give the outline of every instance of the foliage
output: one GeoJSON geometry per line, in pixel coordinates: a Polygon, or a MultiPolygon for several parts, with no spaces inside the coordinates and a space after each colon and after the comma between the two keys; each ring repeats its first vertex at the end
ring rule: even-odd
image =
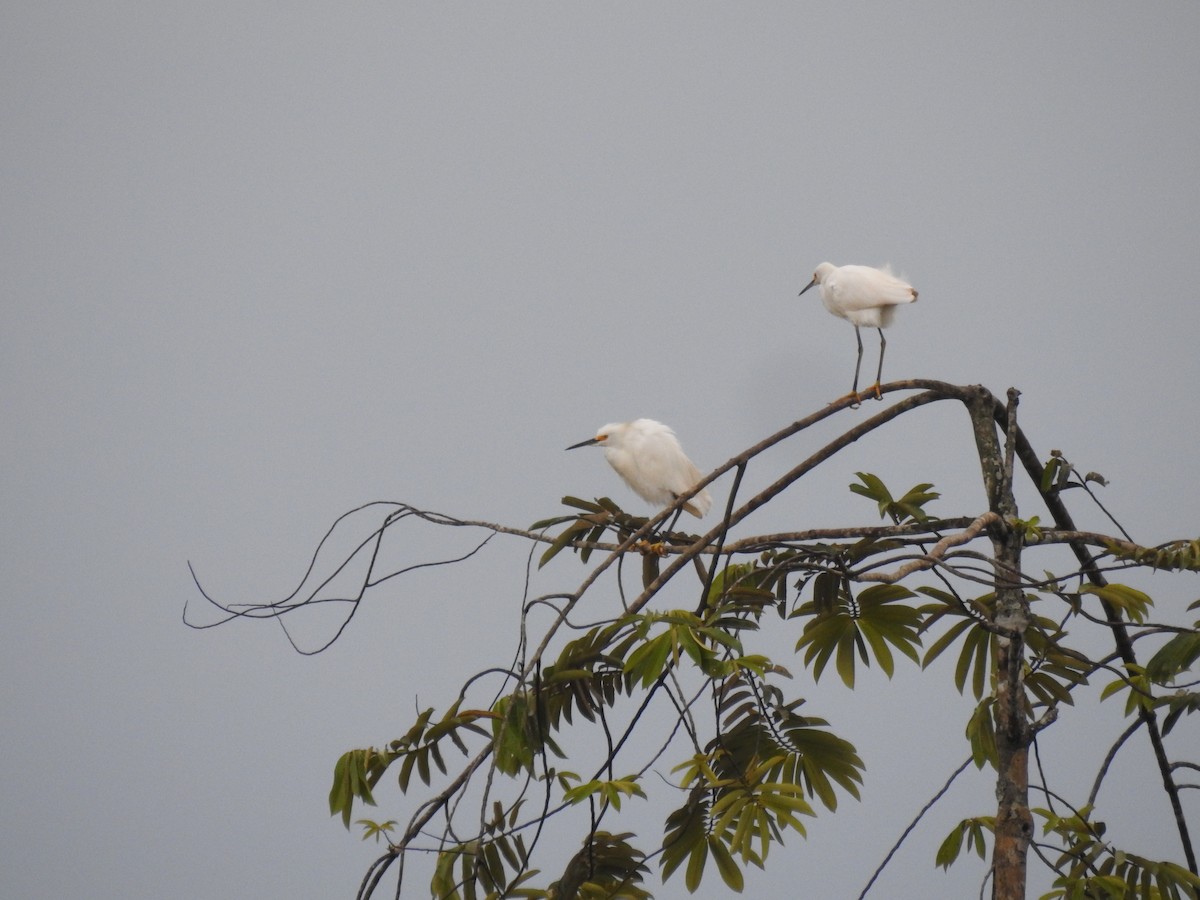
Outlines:
{"type": "Polygon", "coordinates": [[[986,859],[987,836],[995,831],[995,816],[982,816],[962,820],[951,831],[940,846],[936,854],[935,861],[937,866],[947,869],[956,861],[965,845],[976,853],[981,860],[986,859]]]}
{"type": "Polygon", "coordinates": [[[1106,824],[1091,819],[1089,806],[1063,817],[1047,809],[1034,809],[1043,822],[1043,834],[1056,836],[1061,841],[1061,853],[1052,863],[1060,874],[1054,883],[1055,890],[1043,895],[1042,900],[1061,898],[1118,898],[1136,897],[1178,900],[1200,896],[1200,877],[1180,866],[1166,861],[1156,861],[1114,848],[1104,840],[1106,824]]]}
{"type": "MultiPolygon", "coordinates": [[[[865,766],[853,745],[829,730],[829,721],[800,713],[807,699],[786,693],[787,670],[747,646],[770,610],[800,626],[795,649],[817,684],[831,663],[845,686],[855,688],[860,666],[876,666],[890,678],[900,658],[927,668],[953,649],[953,684],[978,703],[964,728],[976,766],[997,765],[996,707],[997,593],[965,595],[948,580],[910,588],[892,583],[861,584],[861,575],[917,543],[907,538],[869,536],[846,542],[816,541],[775,546],[712,570],[697,610],[630,611],[582,631],[528,682],[497,698],[488,712],[460,712],[457,703],[434,725],[427,709],[405,736],[381,751],[353,751],[340,760],[330,807],[348,819],[354,800],[374,802],[370,790],[389,766],[400,761],[399,785],[407,792],[413,771],[428,785],[432,766],[446,773],[440,742],[447,737],[465,754],[461,735],[484,733],[477,720],[490,719],[490,745],[496,772],[537,782],[560,809],[583,805],[592,810],[593,827],[557,882],[537,889],[517,804],[506,810],[501,803],[477,839],[441,848],[432,887],[436,897],[651,896],[645,884],[649,858],[656,856],[664,881],[681,870],[688,891],[698,891],[710,863],[729,890],[743,890],[745,866],[765,867],[772,845],[807,834],[804,820],[837,808],[841,792],[858,800],[865,766]],[[611,755],[592,779],[553,767],[548,759],[564,757],[553,734],[580,721],[605,724],[620,697],[671,691],[680,709],[687,700],[668,686],[689,671],[706,684],[715,713],[713,734],[670,770],[684,801],[667,816],[662,846],[650,856],[635,848],[631,831],[614,835],[597,826],[604,817],[623,813],[627,800],[646,798],[645,770],[613,777],[611,755]]],[[[1084,584],[1074,591],[1025,592],[1029,615],[1023,676],[1027,714],[1069,705],[1097,667],[1071,644],[1065,622],[1085,615],[1088,596],[1130,625],[1146,623],[1154,602],[1143,592],[1122,584],[1084,584]],[[1037,614],[1032,604],[1060,599],[1066,618],[1037,614]]],[[[1104,826],[1040,810],[1046,837],[1058,839],[1055,890],[1046,897],[1112,896],[1153,883],[1160,896],[1191,896],[1188,870],[1117,850],[1098,840],[1104,826]]],[[[650,552],[636,541],[647,520],[627,515],[606,498],[592,502],[567,497],[563,502],[578,513],[537,522],[539,528],[563,526],[541,557],[541,566],[569,547],[585,562],[590,553],[624,545],[650,552]]],[[[1142,705],[1166,706],[1175,720],[1198,707],[1195,698],[1154,698],[1151,683],[1168,683],[1200,659],[1200,633],[1185,629],[1159,648],[1145,671],[1129,667],[1104,694],[1130,691],[1130,716],[1142,705]]],[[[879,515],[897,526],[924,526],[936,536],[942,522],[925,509],[939,495],[925,482],[895,497],[878,476],[860,472],[850,491],[874,501],[879,515]]],[[[959,822],[938,849],[935,864],[948,869],[966,847],[983,859],[996,817],[980,816],[959,822]]],[[[1045,537],[1036,519],[1014,525],[1026,539],[1045,537]]],[[[659,535],[669,547],[688,547],[691,535],[659,535]]]]}
{"type": "Polygon", "coordinates": [[[1192,540],[1180,540],[1168,542],[1155,547],[1145,547],[1130,543],[1111,540],[1105,542],[1105,548],[1117,560],[1126,561],[1156,569],[1176,571],[1180,570],[1193,571],[1200,571],[1200,538],[1192,540]]]}
{"type": "MultiPolygon", "coordinates": [[[[492,705],[490,743],[497,772],[542,783],[551,807],[589,806],[593,826],[558,882],[538,890],[513,807],[505,829],[497,825],[503,810],[475,841],[442,848],[433,887],[436,896],[651,896],[643,880],[655,855],[664,881],[682,871],[686,889],[697,892],[710,866],[731,891],[745,888],[745,866],[765,867],[772,846],[807,834],[804,820],[837,809],[840,793],[858,799],[865,765],[853,746],[830,730],[828,721],[799,712],[808,700],[785,692],[788,671],[747,644],[770,610],[801,627],[794,648],[816,684],[831,665],[847,688],[855,688],[861,667],[877,667],[890,678],[901,658],[927,669],[944,654],[954,651],[953,684],[978,703],[964,728],[976,766],[998,765],[996,710],[997,644],[1005,632],[995,625],[998,603],[996,591],[967,595],[947,577],[911,588],[893,583],[862,584],[863,575],[940,535],[944,526],[926,507],[940,495],[923,482],[896,497],[876,475],[860,472],[850,491],[873,501],[880,516],[898,527],[924,526],[920,541],[899,533],[840,541],[806,541],[768,547],[747,560],[731,559],[710,573],[697,610],[631,611],[590,628],[563,645],[555,661],[492,705]],[[677,709],[687,705],[675,683],[690,671],[705,685],[715,712],[712,734],[670,769],[684,801],[667,815],[661,848],[648,856],[635,848],[631,831],[615,836],[597,826],[605,817],[624,813],[625,801],[647,797],[645,771],[585,778],[548,763],[563,755],[552,735],[579,719],[604,724],[620,697],[669,692],[677,709]]],[[[1102,605],[1091,617],[1143,626],[1154,608],[1150,596],[1125,584],[1085,583],[1072,592],[1058,588],[1064,579],[1050,576],[1048,589],[1024,592],[1029,611],[1022,676],[1027,716],[1072,705],[1077,688],[1087,684],[1097,664],[1072,644],[1067,623],[1088,616],[1088,597],[1102,605]],[[1033,606],[1059,601],[1057,616],[1039,614],[1033,606]]],[[[1102,824],[1039,809],[1045,827],[1040,854],[1057,873],[1052,897],[1195,896],[1196,877],[1176,863],[1151,860],[1104,844],[1102,824]]],[[[338,777],[341,797],[371,802],[368,790],[392,761],[403,759],[399,783],[407,791],[413,769],[428,784],[431,763],[445,771],[437,740],[477,728],[479,713],[459,714],[456,706],[432,728],[428,710],[408,734],[384,753],[369,751],[338,777]]],[[[543,566],[564,549],[573,548],[584,562],[595,550],[651,553],[638,539],[648,520],[627,515],[606,498],[594,502],[563,498],[577,513],[536,523],[539,528],[563,526],[539,560],[543,566]]],[[[1128,716],[1143,707],[1168,709],[1167,729],[1199,706],[1194,693],[1155,697],[1152,685],[1170,683],[1200,659],[1200,633],[1187,628],[1159,647],[1146,669],[1130,664],[1103,694],[1128,692],[1128,716]]],[[[948,869],[966,847],[983,859],[996,817],[980,815],[957,824],[937,851],[935,864],[948,869]]],[[[1012,522],[1025,541],[1041,543],[1047,534],[1037,519],[1012,522]]],[[[669,533],[656,536],[668,548],[689,547],[694,536],[669,533]]],[[[1065,464],[1058,463],[1052,487],[1064,489],[1065,464]]],[[[643,571],[643,587],[659,575],[658,567],[643,571]]],[[[351,802],[337,807],[347,817],[351,802]]]]}
{"type": "MultiPolygon", "coordinates": [[[[1054,877],[1049,898],[1200,897],[1194,854],[1179,824],[1186,864],[1143,856],[1107,841],[1105,824],[1093,818],[1095,796],[1125,738],[1141,729],[1154,745],[1164,790],[1181,824],[1177,770],[1197,763],[1171,760],[1163,744],[1200,705],[1193,674],[1200,660],[1200,624],[1159,623],[1153,597],[1134,585],[1107,581],[1106,570],[1200,571],[1200,541],[1174,541],[1148,548],[1122,538],[1077,531],[1061,498],[1075,490],[1091,497],[1107,481],[1093,471],[1083,475],[1058,451],[1039,461],[1015,421],[1015,391],[1005,406],[981,388],[924,383],[928,388],[848,430],[740,505],[734,502],[746,467],[760,452],[845,408],[845,400],[799,421],[726,464],[734,479],[724,521],[701,537],[666,526],[672,508],[648,518],[628,515],[609,499],[563,498],[568,512],[517,530],[399,508],[363,546],[376,553],[383,531],[404,515],[439,525],[485,527],[533,541],[540,570],[569,548],[590,569],[578,591],[546,595],[524,605],[521,645],[511,668],[488,671],[503,684],[484,700],[473,676],[441,715],[424,708],[404,734],[382,747],[350,750],[337,761],[328,805],[348,828],[356,805],[375,805],[381,779],[391,772],[402,794],[422,793],[406,827],[360,819],[364,838],[387,839],[388,849],[367,874],[359,897],[369,897],[390,865],[416,849],[435,853],[431,891],[442,898],[651,897],[651,873],[698,891],[711,872],[732,892],[745,889],[747,867],[764,868],[773,848],[803,839],[814,823],[862,794],[866,763],[829,720],[811,710],[830,669],[851,690],[874,668],[890,678],[907,661],[926,673],[939,672],[974,704],[962,727],[972,762],[996,774],[998,810],[957,823],[932,860],[941,869],[994,848],[993,867],[1030,852],[1054,877]],[[859,471],[849,493],[867,500],[884,523],[734,538],[734,530],[749,514],[844,447],[910,409],[945,398],[961,402],[968,412],[989,505],[952,517],[933,512],[940,496],[927,481],[895,493],[875,474],[859,471]],[[1114,741],[1089,798],[1066,813],[1039,807],[1040,836],[1020,824],[1030,788],[1058,797],[1048,784],[1030,785],[1027,761],[1041,730],[1051,726],[1102,675],[1101,700],[1123,694],[1130,729],[1114,741]],[[546,828],[555,820],[581,836],[579,848],[555,876],[537,853],[546,828]],[[1046,505],[1045,516],[1017,516],[1012,482],[1018,461],[1046,505]],[[811,697],[800,692],[788,669],[765,651],[770,636],[792,641],[811,697]],[[664,793],[673,800],[658,841],[644,837],[644,801],[664,793]],[[586,594],[606,590],[607,617],[587,625],[574,621],[586,594]],[[1034,568],[1021,555],[1065,553],[1076,561],[1064,575],[1034,568]],[[525,639],[532,609],[549,608],[554,620],[535,649],[525,639]],[[667,584],[690,599],[682,609],[648,606],[667,584]],[[620,566],[628,558],[641,559],[638,593],[630,598],[620,566]],[[628,739],[654,728],[663,734],[637,760],[628,739]],[[1111,654],[1095,654],[1096,634],[1112,641],[1111,654]],[[568,734],[593,752],[564,751],[568,734]]],[[[384,579],[369,571],[362,591],[384,579]]]]}
{"type": "Polygon", "coordinates": [[[814,680],[818,681],[829,660],[836,655],[836,670],[847,687],[854,688],[856,658],[868,666],[872,657],[890,678],[896,665],[889,644],[915,662],[919,661],[920,638],[918,632],[922,617],[917,609],[898,603],[914,596],[913,592],[899,585],[872,585],[855,597],[848,579],[839,580],[833,602],[822,600],[803,605],[793,615],[810,617],[796,645],[796,650],[805,649],[804,664],[811,668],[814,680]]]}

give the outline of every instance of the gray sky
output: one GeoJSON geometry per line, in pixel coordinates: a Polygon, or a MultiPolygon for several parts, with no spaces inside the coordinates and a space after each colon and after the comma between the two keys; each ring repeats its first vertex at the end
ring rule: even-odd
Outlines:
{"type": "MultiPolygon", "coordinates": [[[[891,330],[885,378],[921,377],[1023,390],[1022,421],[1041,454],[1055,448],[1113,481],[1103,498],[1141,542],[1196,535],[1197,252],[1200,248],[1200,5],[1014,4],[987,10],[959,4],[272,4],[16,4],[0,14],[0,402],[3,408],[0,795],[0,891],[4,896],[349,897],[376,851],[326,816],[326,792],[339,753],[399,736],[419,701],[445,708],[465,674],[510,658],[523,586],[524,546],[500,540],[464,568],[400,580],[372,595],[332,651],[303,659],[266,623],[194,632],[179,623],[184,601],[196,602],[185,561],[225,600],[274,601],[292,589],[324,528],[344,509],[377,498],[518,525],[558,512],[562,494],[605,495],[644,512],[595,453],[561,451],[605,422],[650,415],[670,423],[703,470],[846,391],[854,365],[853,331],[800,291],[818,262],[893,263],[921,292],[891,330]]],[[[828,680],[796,688],[865,754],[867,801],[822,817],[748,882],[748,896],[811,884],[810,896],[854,897],[903,826],[964,755],[965,701],[906,669],[890,684],[876,673],[852,696],[828,680]]],[[[845,491],[856,469],[874,471],[895,487],[936,481],[945,515],[982,511],[962,417],[936,409],[867,442],[785,495],[748,530],[870,522],[874,510],[845,491]]],[[[957,818],[989,811],[988,781],[976,775],[959,786],[887,871],[878,897],[972,893],[983,868],[933,871],[932,851],[957,818]]],[[[1112,702],[1090,717],[1072,712],[1046,738],[1058,782],[1083,793],[1120,715],[1112,702]]],[[[1163,808],[1147,774],[1100,815],[1159,803],[1127,834],[1132,850],[1176,854],[1153,814],[1163,808]]],[[[1158,590],[1164,618],[1180,621],[1196,582],[1166,579],[1158,590]]],[[[573,588],[585,571],[571,562],[542,573],[535,592],[573,588]]],[[[413,531],[396,558],[430,558],[447,536],[413,531]]],[[[412,804],[384,790],[379,818],[406,818],[412,804]]],[[[805,454],[815,436],[774,456],[780,466],[805,454]]],[[[640,823],[648,847],[659,839],[662,818],[640,823]]],[[[1139,747],[1116,774],[1136,779],[1139,747]]],[[[660,896],[683,895],[678,876],[660,896]]]]}

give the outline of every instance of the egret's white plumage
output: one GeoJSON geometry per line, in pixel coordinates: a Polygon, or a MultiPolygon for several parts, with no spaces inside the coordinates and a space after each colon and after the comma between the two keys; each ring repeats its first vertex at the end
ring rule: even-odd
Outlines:
{"type": "Polygon", "coordinates": [[[911,285],[894,275],[888,267],[880,268],[856,265],[836,266],[824,261],[816,268],[812,281],[801,291],[801,295],[815,285],[819,285],[822,302],[829,312],[847,320],[855,326],[858,351],[852,394],[858,399],[857,384],[863,351],[859,326],[874,327],[879,333],[881,345],[877,376],[874,386],[877,397],[886,343],[882,330],[891,324],[896,306],[913,302],[919,295],[911,285]]]}
{"type": "MultiPolygon", "coordinates": [[[[626,423],[614,423],[603,426],[593,438],[571,446],[567,450],[590,445],[603,446],[607,461],[633,491],[648,503],[665,506],[671,504],[681,495],[690,491],[701,480],[701,473],[684,453],[672,429],[660,422],[650,419],[642,418],[626,423]]],[[[705,516],[711,505],[711,498],[706,489],[702,490],[685,503],[683,508],[697,517],[705,516]]]]}

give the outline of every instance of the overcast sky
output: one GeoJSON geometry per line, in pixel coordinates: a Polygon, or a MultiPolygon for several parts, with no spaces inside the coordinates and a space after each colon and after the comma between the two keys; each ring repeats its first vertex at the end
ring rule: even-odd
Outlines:
{"type": "MultiPolygon", "coordinates": [[[[0,449],[0,699],[0,893],[7,897],[350,897],[377,850],[327,816],[326,795],[338,754],[400,736],[418,701],[444,708],[468,673],[510,660],[524,585],[524,544],[499,540],[465,566],[394,581],[369,597],[334,648],[313,658],[296,655],[277,626],[238,623],[199,633],[180,624],[185,601],[200,616],[186,561],[222,599],[271,602],[292,590],[324,528],[342,511],[376,498],[520,526],[558,512],[562,494],[604,495],[644,512],[595,451],[561,452],[606,422],[649,416],[667,421],[704,471],[849,389],[854,332],[800,291],[819,262],[891,264],[921,291],[890,331],[886,376],[1021,388],[1023,423],[1040,454],[1055,448],[1112,480],[1103,498],[1142,543],[1195,535],[1200,233],[1200,4],[1133,4],[465,3],[61,3],[12,3],[0,15],[0,449]]],[[[863,679],[856,695],[801,674],[796,691],[860,747],[867,764],[866,801],[819,818],[748,883],[748,896],[855,897],[902,828],[968,751],[961,732],[971,705],[941,686],[950,668],[863,679]]],[[[830,464],[744,528],[744,533],[873,521],[874,509],[845,490],[863,468],[902,489],[928,479],[945,494],[935,512],[977,515],[983,503],[961,414],[928,409],[830,464]]],[[[934,871],[933,850],[954,822],[994,804],[987,777],[971,775],[917,832],[871,896],[953,896],[977,892],[981,865],[934,871]]],[[[1060,782],[1084,796],[1099,757],[1123,724],[1113,702],[1093,717],[1066,715],[1046,738],[1060,782]]],[[[1147,806],[1145,823],[1119,831],[1138,852],[1179,857],[1139,746],[1114,775],[1135,780],[1101,815],[1147,806]]],[[[1200,593],[1195,580],[1166,579],[1158,597],[1169,620],[1200,593]]],[[[448,536],[411,529],[396,558],[431,559],[448,536]]],[[[538,577],[534,592],[573,589],[585,570],[569,560],[538,577]]],[[[408,819],[413,803],[381,789],[379,818],[408,819]]],[[[811,453],[814,436],[775,454],[779,466],[811,453]]],[[[639,824],[647,847],[659,841],[662,818],[639,824]]],[[[303,639],[319,640],[326,623],[297,623],[303,639]]],[[[659,896],[684,895],[678,876],[659,896]]]]}

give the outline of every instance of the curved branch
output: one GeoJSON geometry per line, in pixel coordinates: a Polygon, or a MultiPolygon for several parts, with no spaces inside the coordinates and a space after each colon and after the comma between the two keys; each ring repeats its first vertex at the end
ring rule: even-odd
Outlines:
{"type": "Polygon", "coordinates": [[[907,563],[890,573],[870,572],[857,576],[857,580],[893,584],[915,572],[931,569],[942,559],[950,548],[970,542],[979,536],[988,526],[1000,522],[1000,516],[994,512],[990,511],[973,520],[969,526],[961,532],[944,537],[935,544],[924,557],[907,563]]]}
{"type": "MultiPolygon", "coordinates": [[[[860,438],[906,412],[929,403],[947,399],[959,399],[960,390],[947,385],[951,392],[930,391],[906,398],[845,432],[779,478],[737,509],[727,514],[723,521],[704,535],[673,560],[630,605],[630,611],[637,612],[685,565],[705,547],[711,544],[721,532],[733,527],[776,496],[808,472],[860,438]]],[[[744,465],[749,459],[768,448],[824,419],[841,405],[848,405],[847,397],[795,423],[730,460],[701,482],[696,488],[701,488],[735,466],[744,465]]],[[[887,385],[886,389],[895,389],[895,385],[887,385]]]]}
{"type": "Polygon", "coordinates": [[[1112,745],[1105,757],[1099,769],[1088,797],[1087,806],[1094,807],[1101,785],[1112,763],[1120,749],[1126,741],[1130,737],[1141,727],[1146,723],[1145,719],[1139,717],[1131,723],[1112,745]]]}

